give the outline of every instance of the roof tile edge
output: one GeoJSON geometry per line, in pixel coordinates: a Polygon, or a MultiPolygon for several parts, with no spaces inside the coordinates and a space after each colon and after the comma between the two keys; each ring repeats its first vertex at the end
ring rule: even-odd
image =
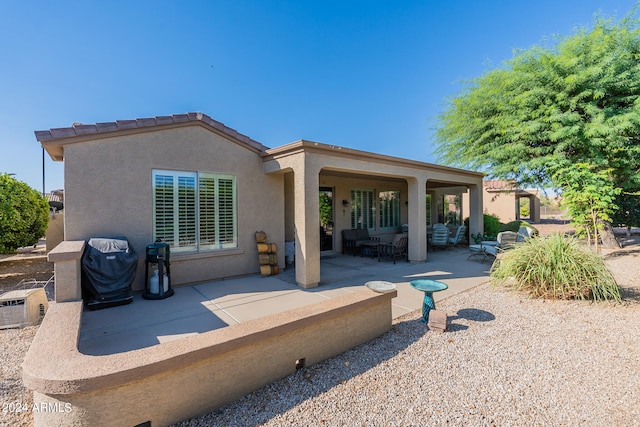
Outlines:
{"type": "Polygon", "coordinates": [[[75,123],[71,127],[34,131],[37,140],[41,142],[87,135],[112,132],[123,130],[140,129],[156,126],[168,125],[199,121],[262,152],[269,148],[259,142],[252,139],[246,135],[242,134],[205,114],[200,112],[190,112],[182,114],[176,114],[169,116],[157,116],[149,118],[139,118],[131,120],[118,120],[111,122],[107,122],[92,124],[81,124],[75,123]]]}

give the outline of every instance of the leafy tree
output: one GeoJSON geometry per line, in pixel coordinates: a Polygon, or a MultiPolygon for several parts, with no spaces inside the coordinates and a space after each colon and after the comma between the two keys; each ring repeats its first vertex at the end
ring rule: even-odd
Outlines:
{"type": "Polygon", "coordinates": [[[611,170],[595,172],[593,166],[585,163],[578,163],[567,168],[557,171],[553,178],[563,187],[564,202],[573,221],[577,228],[578,233],[586,233],[589,244],[593,241],[597,252],[599,243],[601,231],[604,227],[604,222],[611,222],[611,216],[616,210],[615,200],[617,195],[621,193],[621,188],[615,186],[609,175],[611,170]]]}
{"type": "Polygon", "coordinates": [[[527,201],[526,203],[522,203],[524,199],[520,199],[519,211],[520,217],[529,217],[530,213],[530,201],[526,200],[527,201]]]}
{"type": "Polygon", "coordinates": [[[576,34],[562,39],[553,47],[537,46],[517,53],[500,68],[488,72],[470,82],[457,97],[453,98],[444,113],[440,115],[436,138],[441,159],[449,164],[483,170],[498,178],[515,180],[522,185],[549,186],[560,190],[580,191],[568,180],[573,174],[564,172],[578,163],[588,164],[591,172],[597,176],[606,171],[612,186],[630,192],[640,190],[640,21],[634,18],[635,8],[620,23],[598,18],[592,29],[580,29],[576,34]]]}
{"type": "Polygon", "coordinates": [[[328,224],[332,221],[332,199],[328,194],[324,192],[319,193],[320,217],[320,221],[322,226],[326,226],[328,224]]]}
{"type": "Polygon", "coordinates": [[[39,239],[45,235],[49,218],[49,207],[47,202],[40,193],[22,182],[16,180],[7,174],[0,174],[0,253],[9,253],[20,247],[33,245],[37,243],[39,239]]]}

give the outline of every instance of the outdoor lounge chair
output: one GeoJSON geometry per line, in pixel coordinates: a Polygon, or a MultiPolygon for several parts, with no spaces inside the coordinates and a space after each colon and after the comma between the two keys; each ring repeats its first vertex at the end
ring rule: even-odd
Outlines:
{"type": "Polygon", "coordinates": [[[524,241],[530,238],[535,237],[535,230],[529,227],[523,226],[519,228],[518,232],[517,241],[520,242],[524,241]]]}
{"type": "Polygon", "coordinates": [[[449,235],[449,231],[447,227],[443,224],[434,224],[432,234],[430,245],[433,247],[437,246],[446,248],[448,244],[449,235]]]}
{"type": "Polygon", "coordinates": [[[453,246],[457,246],[457,244],[461,242],[465,239],[466,227],[467,226],[463,225],[459,226],[454,237],[449,237],[447,242],[453,246]]]}
{"type": "Polygon", "coordinates": [[[380,261],[382,257],[391,257],[393,260],[394,265],[395,263],[396,259],[404,257],[407,262],[408,260],[408,238],[407,234],[395,234],[392,243],[379,243],[377,247],[378,247],[378,261],[380,261]]]}
{"type": "Polygon", "coordinates": [[[472,253],[469,255],[468,259],[474,256],[479,255],[483,256],[482,263],[489,255],[497,259],[501,253],[515,247],[519,234],[511,231],[505,231],[498,233],[496,241],[484,241],[477,245],[470,245],[469,248],[472,253]]]}

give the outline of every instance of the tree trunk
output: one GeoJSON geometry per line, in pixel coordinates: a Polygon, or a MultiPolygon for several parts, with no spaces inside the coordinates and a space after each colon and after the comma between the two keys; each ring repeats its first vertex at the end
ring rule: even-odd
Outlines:
{"type": "Polygon", "coordinates": [[[604,221],[600,223],[604,226],[600,232],[603,248],[612,249],[616,249],[622,247],[615,237],[612,226],[610,222],[604,222],[604,221]]]}

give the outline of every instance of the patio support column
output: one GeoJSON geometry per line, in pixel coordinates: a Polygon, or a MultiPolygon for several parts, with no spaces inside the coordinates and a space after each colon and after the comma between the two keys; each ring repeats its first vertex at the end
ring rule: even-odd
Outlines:
{"type": "Polygon", "coordinates": [[[481,183],[469,185],[469,235],[480,233],[484,233],[483,214],[482,181],[481,183]]]}
{"type": "Polygon", "coordinates": [[[539,197],[535,196],[531,196],[530,199],[530,221],[534,223],[536,223],[540,222],[540,201],[539,197]]]}
{"type": "Polygon", "coordinates": [[[319,215],[319,174],[320,168],[309,164],[309,157],[305,152],[303,160],[294,169],[294,197],[295,201],[294,218],[296,238],[295,255],[296,283],[303,288],[310,288],[317,287],[320,280],[320,247],[319,240],[320,236],[319,229],[320,222],[319,215]]]}
{"type": "Polygon", "coordinates": [[[407,180],[408,186],[408,224],[409,228],[408,251],[410,262],[417,263],[425,262],[427,258],[427,244],[426,239],[427,235],[426,224],[426,190],[427,176],[417,176],[407,180]]]}

